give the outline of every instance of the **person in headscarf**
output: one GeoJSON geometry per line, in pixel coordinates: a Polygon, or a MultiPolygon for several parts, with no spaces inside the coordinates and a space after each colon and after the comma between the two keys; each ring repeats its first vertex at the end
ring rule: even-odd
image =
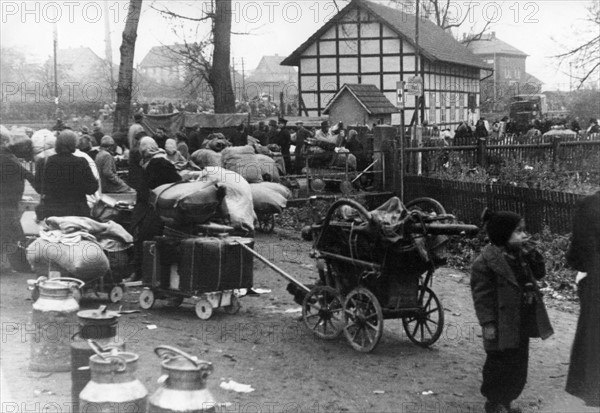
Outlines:
{"type": "Polygon", "coordinates": [[[140,187],[137,192],[137,201],[133,212],[131,229],[134,235],[134,251],[135,275],[127,281],[137,281],[142,279],[143,242],[163,234],[164,224],[150,203],[150,195],[152,190],[162,185],[180,181],[181,177],[173,164],[167,158],[165,150],[160,148],[154,139],[149,137],[143,137],[139,142],[139,151],[141,155],[141,165],[143,172],[140,187]]]}
{"type": "Polygon", "coordinates": [[[167,139],[165,143],[165,148],[166,156],[168,160],[175,164],[183,162],[186,162],[186,160],[178,150],[176,141],[173,139],[167,139]]]}
{"type": "Polygon", "coordinates": [[[90,216],[90,208],[87,202],[86,195],[93,195],[99,188],[98,181],[94,175],[87,160],[73,154],[76,150],[77,140],[76,134],[70,130],[63,130],[58,135],[55,148],[56,154],[44,159],[37,160],[34,187],[42,197],[41,207],[36,210],[39,220],[52,216],[90,216]]]}
{"type": "Polygon", "coordinates": [[[128,186],[117,174],[116,163],[114,158],[116,145],[114,139],[109,135],[102,137],[99,151],[96,157],[95,162],[99,171],[101,181],[101,185],[103,193],[124,193],[133,192],[133,189],[128,186]]]}
{"type": "Polygon", "coordinates": [[[22,240],[24,236],[20,222],[19,203],[21,199],[25,188],[24,181],[26,179],[33,184],[34,180],[33,174],[29,171],[20,163],[18,159],[9,149],[12,137],[7,128],[0,126],[0,214],[1,270],[3,273],[10,270],[9,255],[16,251],[17,242],[22,240]]]}

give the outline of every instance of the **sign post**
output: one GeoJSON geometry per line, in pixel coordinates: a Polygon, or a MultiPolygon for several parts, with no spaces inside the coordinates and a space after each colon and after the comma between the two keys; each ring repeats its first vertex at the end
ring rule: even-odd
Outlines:
{"type": "MultiPolygon", "coordinates": [[[[416,75],[407,80],[405,90],[406,94],[415,95],[415,112],[417,111],[419,110],[418,103],[420,98],[423,94],[423,78],[417,75],[416,75]]],[[[416,140],[418,148],[422,146],[422,135],[418,125],[418,115],[415,113],[415,118],[417,121],[414,122],[413,137],[416,140]]],[[[417,174],[421,176],[422,166],[422,153],[419,151],[416,155],[416,164],[417,174]]]]}
{"type": "MultiPolygon", "coordinates": [[[[399,196],[402,201],[404,198],[404,179],[405,165],[404,146],[405,120],[404,116],[405,98],[405,81],[398,81],[396,84],[397,100],[396,104],[398,109],[400,113],[401,120],[400,125],[399,137],[400,141],[399,143],[400,165],[400,174],[399,178],[400,182],[400,192],[399,196]]],[[[396,154],[395,165],[399,163],[397,158],[398,152],[396,147],[394,153],[396,154]]]]}

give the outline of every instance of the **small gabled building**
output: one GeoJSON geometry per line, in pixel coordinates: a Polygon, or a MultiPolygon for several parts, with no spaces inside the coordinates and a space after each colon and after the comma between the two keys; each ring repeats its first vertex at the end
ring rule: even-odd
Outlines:
{"type": "Polygon", "coordinates": [[[356,125],[391,124],[391,114],[399,111],[383,94],[375,85],[367,84],[344,84],[341,89],[337,92],[325,108],[324,113],[335,123],[340,121],[347,125],[356,125]]]}
{"type": "MultiPolygon", "coordinates": [[[[332,98],[344,84],[368,84],[376,86],[390,102],[396,102],[396,86],[398,81],[407,81],[417,74],[422,77],[424,87],[423,100],[418,112],[418,120],[453,128],[462,120],[477,120],[479,116],[480,79],[491,74],[491,67],[476,56],[450,34],[427,19],[419,20],[419,46],[421,59],[416,59],[417,52],[415,40],[415,16],[375,2],[364,0],[353,0],[311,36],[283,61],[282,65],[298,67],[299,109],[304,116],[321,116],[332,98]]],[[[415,99],[408,98],[406,102],[404,113],[407,125],[415,112],[415,99]]]]}

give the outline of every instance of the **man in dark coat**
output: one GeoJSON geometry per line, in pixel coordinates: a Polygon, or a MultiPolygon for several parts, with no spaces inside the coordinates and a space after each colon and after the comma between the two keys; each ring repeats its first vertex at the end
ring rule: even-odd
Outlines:
{"type": "Polygon", "coordinates": [[[580,312],[574,341],[572,349],[569,369],[566,386],[567,392],[585,401],[588,406],[600,407],[600,351],[599,347],[600,339],[600,191],[595,194],[587,197],[578,203],[573,219],[573,226],[572,241],[566,257],[569,265],[579,271],[578,277],[578,294],[580,301],[580,312]]]}
{"type": "Polygon", "coordinates": [[[275,138],[274,144],[275,143],[280,146],[285,166],[285,169],[289,174],[291,170],[291,158],[290,154],[291,138],[291,134],[287,127],[287,120],[283,118],[279,118],[278,122],[279,124],[279,131],[275,138]]]}
{"type": "Polygon", "coordinates": [[[189,150],[190,154],[191,154],[198,150],[202,148],[202,143],[203,145],[204,138],[200,131],[200,125],[197,123],[192,126],[192,129],[189,135],[189,150]]]}
{"type": "Polygon", "coordinates": [[[303,121],[300,120],[296,122],[297,127],[295,147],[295,161],[294,159],[295,173],[297,174],[301,174],[302,170],[305,166],[305,161],[303,152],[305,143],[307,139],[312,137],[312,135],[304,126],[303,121]]]}

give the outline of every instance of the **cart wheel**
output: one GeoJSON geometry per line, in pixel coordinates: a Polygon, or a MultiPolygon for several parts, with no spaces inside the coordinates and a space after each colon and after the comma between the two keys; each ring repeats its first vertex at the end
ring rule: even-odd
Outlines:
{"type": "Polygon", "coordinates": [[[270,214],[259,218],[259,231],[263,233],[269,233],[273,232],[275,225],[275,218],[274,214],[270,214]]]}
{"type": "Polygon", "coordinates": [[[117,303],[121,301],[123,297],[124,293],[124,291],[122,287],[117,285],[112,288],[109,293],[109,299],[111,303],[117,303]]]}
{"type": "Polygon", "coordinates": [[[205,320],[209,319],[211,316],[213,311],[213,307],[210,302],[206,299],[204,298],[200,298],[197,302],[195,306],[195,310],[196,314],[200,319],[205,320]]]}
{"type": "Polygon", "coordinates": [[[340,191],[345,195],[351,194],[353,192],[354,188],[351,182],[346,180],[345,180],[340,183],[340,191]]]}
{"type": "Polygon", "coordinates": [[[228,314],[233,315],[238,313],[241,307],[241,305],[240,301],[238,297],[232,294],[231,299],[231,304],[223,307],[223,311],[228,314]]]}
{"type": "Polygon", "coordinates": [[[305,296],[302,307],[302,314],[305,325],[317,336],[323,339],[329,340],[337,338],[343,332],[344,324],[342,298],[338,291],[331,287],[327,286],[316,286],[308,293],[305,296]]]}
{"type": "Polygon", "coordinates": [[[402,320],[403,326],[406,333],[410,340],[416,344],[423,347],[428,347],[437,341],[441,335],[444,323],[444,310],[438,298],[432,290],[428,287],[424,287],[420,290],[419,305],[419,309],[417,313],[411,316],[405,317],[402,320]]]}
{"type": "Polygon", "coordinates": [[[178,296],[174,297],[173,297],[166,300],[165,305],[170,308],[177,308],[181,306],[184,300],[184,297],[178,296]]]}
{"type": "Polygon", "coordinates": [[[446,210],[441,203],[432,198],[423,197],[414,199],[405,204],[405,207],[409,210],[418,210],[424,212],[430,213],[434,213],[440,215],[446,214],[446,210]]]}
{"type": "Polygon", "coordinates": [[[343,331],[346,338],[350,344],[355,350],[363,352],[369,352],[373,350],[378,343],[383,333],[383,314],[382,309],[377,299],[372,292],[365,288],[360,287],[351,291],[347,296],[344,302],[344,310],[346,323],[343,331]]]}
{"type": "Polygon", "coordinates": [[[146,310],[152,308],[155,302],[155,297],[154,293],[151,289],[147,288],[144,288],[139,297],[139,304],[141,308],[146,310]]]}

